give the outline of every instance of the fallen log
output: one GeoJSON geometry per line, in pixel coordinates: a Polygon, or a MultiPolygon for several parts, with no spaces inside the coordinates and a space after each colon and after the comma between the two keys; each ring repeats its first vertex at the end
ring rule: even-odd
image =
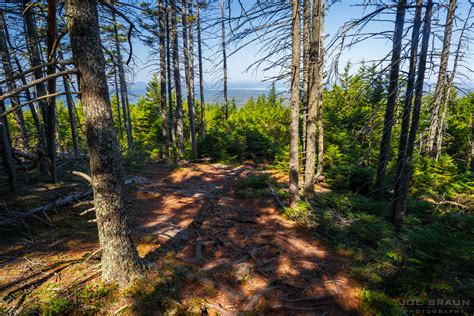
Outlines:
{"type": "MultiPolygon", "coordinates": [[[[14,223],[16,221],[40,213],[42,213],[53,210],[66,205],[71,204],[75,202],[92,198],[92,190],[88,190],[82,192],[73,194],[66,196],[44,206],[38,207],[25,212],[15,212],[14,215],[0,221],[0,226],[3,226],[14,223]]],[[[124,185],[130,185],[135,183],[139,183],[145,180],[141,177],[135,177],[125,181],[124,185]]]]}

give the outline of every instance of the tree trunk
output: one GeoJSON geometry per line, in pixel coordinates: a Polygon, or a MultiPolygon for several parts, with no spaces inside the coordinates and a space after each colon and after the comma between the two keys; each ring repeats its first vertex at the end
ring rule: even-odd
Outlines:
{"type": "Polygon", "coordinates": [[[299,122],[300,78],[300,60],[301,56],[300,47],[300,8],[298,0],[292,0],[292,58],[291,81],[291,112],[290,135],[290,168],[289,181],[290,203],[290,207],[295,208],[299,199],[299,147],[298,143],[299,137],[299,122]]]}
{"type": "Polygon", "coordinates": [[[442,127],[439,123],[441,111],[441,105],[446,93],[446,77],[449,58],[453,24],[455,16],[456,5],[457,1],[455,0],[450,0],[448,12],[447,14],[445,27],[444,31],[443,46],[441,54],[440,64],[437,81],[435,89],[435,97],[431,113],[432,113],[429,127],[429,131],[427,143],[427,152],[431,155],[435,154],[434,146],[436,143],[436,138],[442,131],[442,127]]]}
{"type": "Polygon", "coordinates": [[[119,80],[121,96],[121,100],[123,112],[123,117],[125,125],[125,129],[127,141],[127,145],[129,150],[133,147],[133,141],[132,128],[129,110],[128,90],[126,81],[125,72],[123,65],[120,42],[115,14],[116,13],[112,12],[112,17],[114,33],[115,48],[116,50],[117,58],[116,62],[118,69],[119,80]]]}
{"type": "Polygon", "coordinates": [[[121,106],[119,94],[120,94],[119,85],[118,83],[117,68],[115,64],[113,65],[114,79],[115,93],[117,105],[117,113],[119,133],[120,140],[124,139],[123,138],[122,118],[121,111],[121,106]]]}
{"type": "Polygon", "coordinates": [[[456,76],[458,64],[462,54],[462,44],[464,37],[464,33],[468,26],[469,18],[473,9],[473,6],[471,6],[467,15],[457,43],[455,59],[453,65],[452,71],[448,78],[448,82],[446,84],[446,94],[444,98],[443,105],[443,110],[439,127],[439,133],[437,133],[435,152],[436,152],[436,160],[438,160],[441,154],[442,150],[442,144],[443,134],[445,127],[445,120],[451,99],[451,93],[453,85],[454,80],[456,76]]]}
{"type": "MultiPolygon", "coordinates": [[[[73,144],[73,151],[75,156],[79,155],[79,151],[77,137],[77,128],[75,116],[75,106],[74,101],[72,97],[71,92],[69,81],[70,80],[69,76],[63,76],[63,81],[64,89],[66,93],[66,103],[67,103],[69,119],[71,131],[71,136],[73,144]]],[[[58,57],[61,61],[64,58],[60,47],[58,47],[58,57]]],[[[62,71],[66,70],[66,67],[62,64],[61,69],[62,71]]]]}
{"type": "MultiPolygon", "coordinates": [[[[175,121],[174,117],[175,117],[173,109],[173,100],[172,87],[173,77],[171,74],[171,57],[170,34],[170,29],[169,12],[167,8],[166,10],[166,49],[167,71],[168,86],[169,120],[169,129],[171,136],[171,144],[173,152],[173,162],[177,163],[178,158],[177,149],[177,141],[176,136],[175,121]]],[[[168,7],[168,0],[166,0],[166,8],[168,7]]]]}
{"type": "MultiPolygon", "coordinates": [[[[15,191],[16,173],[15,165],[14,165],[11,147],[8,134],[8,127],[7,116],[5,116],[0,118],[0,152],[4,168],[7,175],[7,179],[10,191],[15,191]]],[[[0,99],[0,111],[4,112],[6,109],[3,99],[0,99]]],[[[2,89],[0,84],[0,95],[4,94],[3,93],[2,89]]]]}
{"type": "Polygon", "coordinates": [[[175,0],[171,0],[170,3],[172,12],[171,21],[171,38],[173,49],[173,66],[175,86],[176,102],[176,127],[175,127],[177,138],[178,148],[178,152],[179,158],[183,158],[185,154],[184,141],[184,127],[183,114],[182,103],[181,82],[180,75],[179,58],[178,37],[177,28],[176,9],[176,5],[175,0]]]}
{"type": "MultiPolygon", "coordinates": [[[[55,137],[57,121],[56,114],[56,99],[54,96],[47,99],[47,106],[46,110],[47,114],[45,122],[45,129],[47,145],[49,169],[50,171],[50,177],[52,182],[56,182],[56,137],[55,137]]],[[[56,26],[56,0],[48,0],[47,27],[47,62],[49,63],[56,60],[55,46],[57,37],[56,34],[57,27],[56,26]]],[[[47,86],[48,94],[56,94],[56,77],[53,77],[47,81],[47,86]]],[[[56,66],[52,64],[47,66],[47,75],[53,75],[56,71],[56,66]]]]}
{"type": "Polygon", "coordinates": [[[204,84],[203,73],[202,50],[201,28],[200,23],[200,9],[198,4],[197,9],[197,30],[198,52],[199,74],[200,101],[200,105],[201,115],[200,119],[201,129],[201,137],[205,137],[204,136],[206,132],[205,109],[205,105],[204,84]]]}
{"type": "Polygon", "coordinates": [[[304,189],[304,193],[307,194],[313,191],[316,160],[316,122],[318,111],[318,104],[319,100],[318,93],[321,82],[318,69],[320,54],[321,24],[320,0],[313,0],[312,26],[310,50],[308,59],[309,63],[308,72],[309,72],[308,83],[309,84],[308,91],[308,99],[306,137],[306,157],[305,166],[304,189]]]}
{"type": "Polygon", "coordinates": [[[81,89],[87,140],[90,154],[91,183],[93,191],[100,245],[102,249],[102,276],[108,282],[117,283],[121,286],[126,286],[135,278],[140,275],[142,269],[139,257],[132,240],[126,217],[123,196],[124,185],[123,174],[119,145],[116,137],[109,99],[109,95],[105,72],[105,61],[100,43],[97,7],[97,0],[66,0],[66,12],[73,56],[76,66],[81,74],[81,89]]]}
{"type": "Polygon", "coordinates": [[[415,97],[414,101],[411,126],[410,128],[406,150],[406,155],[400,178],[400,183],[398,197],[396,204],[392,206],[392,221],[394,225],[399,226],[402,219],[405,215],[408,195],[409,186],[411,175],[413,155],[420,117],[423,94],[423,89],[428,51],[431,28],[431,21],[433,4],[432,0],[428,0],[426,6],[426,11],[423,26],[423,30],[421,50],[419,56],[418,72],[415,87],[415,97]]]}
{"type": "Polygon", "coordinates": [[[379,160],[375,187],[378,199],[382,199],[384,195],[385,191],[384,187],[385,183],[386,170],[389,158],[390,143],[395,109],[398,96],[399,74],[401,50],[406,7],[406,0],[398,0],[393,42],[392,57],[390,67],[390,73],[387,104],[385,114],[383,130],[380,148],[379,160]]]}
{"type": "Polygon", "coordinates": [[[321,177],[323,172],[324,154],[324,137],[323,96],[323,83],[324,57],[325,53],[324,46],[324,15],[325,5],[324,0],[320,0],[320,15],[321,19],[320,26],[321,29],[319,33],[319,49],[318,72],[318,78],[320,83],[318,86],[318,91],[317,95],[318,99],[317,123],[318,129],[318,156],[316,174],[315,180],[321,177]]]}
{"type": "Polygon", "coordinates": [[[185,76],[187,91],[188,114],[189,116],[190,130],[192,150],[193,156],[193,160],[197,162],[198,156],[197,150],[196,135],[195,119],[194,96],[194,83],[192,67],[193,67],[190,49],[193,40],[191,31],[192,27],[190,24],[189,29],[190,30],[188,43],[188,31],[187,4],[188,0],[182,0],[182,22],[183,44],[183,59],[185,70],[185,76]]]}
{"type": "Polygon", "coordinates": [[[225,0],[221,0],[221,40],[223,60],[223,89],[224,103],[225,119],[228,120],[228,102],[227,79],[227,62],[226,43],[225,20],[225,0]]]}
{"type": "MultiPolygon", "coordinates": [[[[0,21],[0,48],[2,64],[4,72],[6,79],[11,78],[14,76],[13,68],[11,63],[9,50],[6,38],[6,26],[4,23],[3,17],[0,21]]],[[[25,150],[29,150],[29,137],[26,128],[24,120],[23,112],[21,108],[20,108],[14,112],[14,119],[18,129],[20,137],[20,144],[21,148],[25,150]]],[[[10,98],[12,108],[13,107],[18,107],[21,103],[18,95],[15,95],[10,98]]],[[[13,92],[16,88],[15,80],[12,79],[7,81],[8,90],[13,92]]]]}
{"type": "MultiPolygon", "coordinates": [[[[42,64],[41,51],[39,45],[39,40],[37,35],[35,18],[32,10],[35,8],[29,6],[29,0],[23,0],[23,7],[25,26],[30,57],[31,66],[34,67],[42,64]]],[[[47,166],[50,177],[53,171],[50,168],[50,164],[46,160],[47,155],[46,142],[44,142],[42,146],[39,148],[40,166],[47,164],[47,166]]],[[[36,97],[41,97],[47,95],[46,87],[42,81],[35,86],[36,93],[36,97]]],[[[38,102],[44,123],[47,119],[47,113],[46,111],[47,105],[44,99],[38,102]]],[[[37,68],[33,73],[34,78],[37,80],[43,78],[43,71],[41,68],[37,68]]],[[[46,134],[44,138],[46,141],[46,134]]]]}
{"type": "Polygon", "coordinates": [[[410,121],[412,109],[413,95],[415,84],[417,60],[419,41],[419,33],[421,25],[421,17],[423,4],[423,0],[417,0],[417,5],[415,14],[411,40],[410,56],[410,60],[408,72],[407,86],[405,96],[402,118],[402,123],[401,127],[397,161],[396,168],[396,174],[394,188],[394,197],[391,204],[391,214],[396,214],[400,196],[400,188],[403,172],[406,162],[406,154],[409,130],[410,128],[410,121]]]}
{"type": "Polygon", "coordinates": [[[162,135],[164,143],[163,158],[164,162],[169,162],[169,148],[170,144],[169,139],[169,124],[168,117],[166,85],[166,67],[165,44],[165,10],[163,6],[163,0],[159,0],[158,4],[159,8],[159,24],[160,66],[160,105],[161,109],[162,129],[162,135]]]}
{"type": "Polygon", "coordinates": [[[310,66],[309,57],[311,34],[311,5],[310,0],[304,0],[303,5],[303,72],[302,70],[303,91],[301,103],[302,107],[301,111],[302,121],[302,146],[304,154],[306,160],[307,150],[306,142],[307,136],[307,117],[308,107],[309,79],[309,70],[310,66]]]}

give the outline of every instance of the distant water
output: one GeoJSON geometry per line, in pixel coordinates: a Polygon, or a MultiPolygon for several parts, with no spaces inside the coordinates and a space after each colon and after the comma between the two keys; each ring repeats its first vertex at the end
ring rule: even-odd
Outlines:
{"type": "MultiPolygon", "coordinates": [[[[252,96],[255,100],[259,95],[268,95],[269,89],[265,88],[237,88],[228,88],[228,98],[229,102],[234,98],[237,106],[243,106],[247,100],[249,100],[252,96]]],[[[222,89],[208,88],[204,90],[205,99],[206,103],[215,103],[216,101],[223,104],[223,93],[222,89]]],[[[135,85],[129,90],[130,98],[129,96],[130,102],[135,103],[140,96],[145,96],[146,92],[145,87],[135,85]]],[[[283,97],[286,97],[287,95],[286,91],[279,89],[278,88],[277,93],[283,97]]],[[[196,89],[196,98],[199,99],[199,89],[196,89]]],[[[185,90],[182,91],[185,93],[185,90]]]]}

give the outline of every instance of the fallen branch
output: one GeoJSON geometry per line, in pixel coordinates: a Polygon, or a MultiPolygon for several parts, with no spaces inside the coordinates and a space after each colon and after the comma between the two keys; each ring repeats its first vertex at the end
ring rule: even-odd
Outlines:
{"type": "Polygon", "coordinates": [[[284,204],[283,203],[278,196],[270,183],[271,182],[267,182],[271,193],[273,197],[274,197],[276,202],[280,208],[284,208],[284,204]]]}
{"type": "MultiPolygon", "coordinates": [[[[44,206],[38,207],[28,211],[24,212],[15,212],[15,215],[0,221],[0,226],[3,226],[14,223],[15,221],[43,212],[43,213],[78,201],[92,198],[92,190],[88,190],[79,193],[73,194],[66,196],[44,206]]],[[[139,183],[144,181],[144,179],[140,177],[135,177],[125,181],[124,185],[130,185],[135,183],[139,183]]]]}

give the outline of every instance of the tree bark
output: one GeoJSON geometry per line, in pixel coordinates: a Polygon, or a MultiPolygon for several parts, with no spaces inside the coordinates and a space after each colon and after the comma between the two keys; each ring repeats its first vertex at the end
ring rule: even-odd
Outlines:
{"type": "MultiPolygon", "coordinates": [[[[177,148],[177,144],[175,124],[173,105],[173,98],[172,87],[173,77],[171,74],[172,70],[171,69],[171,57],[170,34],[170,30],[169,11],[170,10],[166,9],[166,50],[167,72],[168,91],[169,123],[169,129],[171,136],[171,145],[173,153],[173,162],[177,164],[178,157],[177,148]]],[[[166,8],[168,8],[168,0],[166,0],[166,8]]]]}
{"type": "Polygon", "coordinates": [[[200,105],[201,115],[200,119],[201,131],[201,137],[205,137],[204,136],[206,132],[205,109],[205,103],[204,84],[203,73],[202,50],[201,28],[200,23],[200,8],[198,4],[197,9],[197,19],[196,17],[197,23],[196,25],[197,29],[198,53],[199,75],[200,100],[200,105]]]}
{"type": "MultiPolygon", "coordinates": [[[[56,112],[56,100],[55,95],[47,99],[46,111],[47,113],[46,120],[44,121],[47,146],[49,170],[50,170],[50,177],[52,182],[56,182],[57,178],[56,169],[56,137],[55,137],[57,121],[56,112]]],[[[50,63],[56,60],[55,46],[57,38],[56,33],[57,29],[56,22],[56,0],[48,0],[47,27],[47,34],[46,38],[47,42],[47,62],[50,63]]],[[[52,76],[47,82],[47,86],[48,94],[54,95],[56,91],[56,77],[52,76]]],[[[47,69],[47,75],[50,76],[56,72],[56,68],[54,64],[48,64],[47,69]]]]}
{"type": "Polygon", "coordinates": [[[462,54],[462,43],[464,39],[464,35],[465,31],[468,27],[469,19],[474,6],[471,6],[467,15],[457,43],[455,59],[454,61],[452,70],[448,78],[446,85],[446,94],[443,100],[443,109],[441,119],[439,126],[439,131],[436,135],[436,145],[435,150],[436,154],[435,156],[437,161],[441,155],[442,149],[442,144],[443,134],[445,127],[445,120],[451,99],[453,84],[454,80],[456,76],[458,64],[462,54]]]}
{"type": "MultiPolygon", "coordinates": [[[[303,69],[302,73],[303,87],[303,91],[301,103],[302,105],[301,113],[302,117],[302,146],[304,153],[305,160],[306,159],[307,151],[306,141],[307,137],[307,119],[309,96],[308,97],[309,89],[309,72],[310,64],[309,59],[310,51],[311,29],[311,5],[310,0],[304,0],[303,5],[303,69]]],[[[303,166],[306,167],[306,164],[303,166]]]]}
{"type": "Polygon", "coordinates": [[[318,132],[318,150],[316,174],[315,180],[321,177],[323,172],[324,154],[324,118],[323,114],[324,110],[323,103],[323,83],[324,57],[325,53],[324,44],[324,32],[325,0],[320,0],[320,15],[321,19],[320,26],[321,29],[319,33],[320,38],[319,41],[319,49],[318,72],[318,78],[320,82],[318,86],[318,95],[317,93],[318,101],[317,122],[318,132]]]}
{"type": "Polygon", "coordinates": [[[442,131],[442,126],[440,126],[440,118],[441,106],[446,94],[446,77],[449,58],[453,23],[454,21],[457,2],[456,0],[450,0],[448,12],[447,14],[445,27],[444,31],[443,46],[441,54],[440,64],[437,81],[435,89],[435,97],[431,112],[432,114],[429,127],[429,131],[427,143],[427,151],[431,156],[436,152],[434,147],[436,143],[437,137],[442,131]]]}
{"type": "Polygon", "coordinates": [[[184,142],[184,126],[183,115],[182,102],[181,83],[179,61],[178,35],[177,30],[176,5],[175,0],[170,0],[171,10],[171,38],[173,49],[173,66],[175,87],[176,101],[176,127],[175,127],[177,138],[178,155],[178,159],[184,157],[185,153],[184,142]]]}
{"type": "Polygon", "coordinates": [[[163,0],[158,0],[159,12],[159,30],[160,72],[160,105],[161,109],[162,129],[162,136],[164,143],[163,156],[163,160],[168,163],[170,158],[169,153],[169,149],[170,144],[169,137],[169,127],[168,114],[167,103],[166,80],[166,72],[165,31],[165,10],[163,4],[163,0]]]}
{"type": "Polygon", "coordinates": [[[431,29],[431,22],[433,2],[432,0],[428,0],[426,6],[426,10],[423,25],[423,30],[421,50],[419,56],[418,72],[415,84],[415,97],[413,107],[412,120],[410,128],[406,150],[406,155],[401,174],[399,187],[398,198],[392,206],[392,221],[394,225],[399,226],[403,217],[405,216],[408,196],[409,186],[411,176],[413,156],[420,117],[423,94],[423,88],[426,69],[426,65],[431,29]]]}
{"type": "Polygon", "coordinates": [[[396,214],[400,196],[400,187],[403,174],[403,170],[406,164],[406,158],[408,138],[409,133],[413,98],[416,76],[416,71],[418,50],[420,34],[419,36],[421,24],[421,17],[423,4],[423,0],[417,0],[417,5],[414,19],[411,39],[410,58],[408,73],[407,86],[405,96],[402,118],[402,123],[401,127],[397,161],[396,168],[396,174],[394,186],[394,196],[391,205],[391,214],[396,214]]]}
{"type": "Polygon", "coordinates": [[[194,101],[194,81],[192,67],[193,69],[192,59],[191,57],[192,53],[190,50],[193,41],[191,29],[192,29],[192,25],[189,25],[189,39],[188,36],[188,28],[187,5],[188,0],[182,0],[182,19],[183,53],[183,59],[185,71],[185,76],[187,91],[187,95],[188,111],[190,127],[191,142],[192,148],[193,160],[197,162],[198,156],[196,138],[195,114],[194,101]]]}
{"type": "Polygon", "coordinates": [[[298,0],[292,0],[292,58],[291,81],[291,112],[290,135],[290,168],[289,181],[290,203],[290,207],[295,208],[299,199],[299,143],[299,114],[300,88],[300,60],[301,56],[300,47],[300,8],[298,0]]]}
{"type": "Polygon", "coordinates": [[[379,199],[383,198],[385,191],[385,182],[386,170],[389,158],[390,143],[395,109],[398,96],[399,74],[401,50],[406,7],[407,0],[399,0],[397,7],[393,44],[392,55],[390,67],[390,73],[387,104],[385,112],[383,131],[381,140],[378,167],[375,186],[376,192],[379,199]]]}
{"type": "Polygon", "coordinates": [[[304,193],[307,194],[313,191],[316,160],[316,127],[317,129],[316,123],[318,112],[318,105],[319,99],[318,95],[319,87],[321,84],[318,67],[320,56],[321,22],[320,0],[313,0],[312,25],[310,49],[308,59],[309,64],[308,71],[308,102],[306,128],[306,157],[305,166],[304,189],[304,193]]]}
{"type": "Polygon", "coordinates": [[[97,4],[96,0],[66,0],[66,11],[72,51],[76,66],[81,72],[81,89],[87,140],[90,154],[91,184],[93,191],[100,245],[102,249],[102,276],[108,282],[117,283],[121,286],[125,286],[141,274],[142,270],[139,257],[132,240],[126,217],[123,196],[124,181],[120,151],[114,128],[105,71],[105,61],[100,43],[97,4]]]}
{"type": "Polygon", "coordinates": [[[228,120],[229,113],[228,108],[228,99],[227,78],[228,74],[227,67],[227,62],[226,43],[225,20],[225,0],[221,0],[221,40],[223,60],[223,89],[224,103],[225,119],[228,120]]]}

